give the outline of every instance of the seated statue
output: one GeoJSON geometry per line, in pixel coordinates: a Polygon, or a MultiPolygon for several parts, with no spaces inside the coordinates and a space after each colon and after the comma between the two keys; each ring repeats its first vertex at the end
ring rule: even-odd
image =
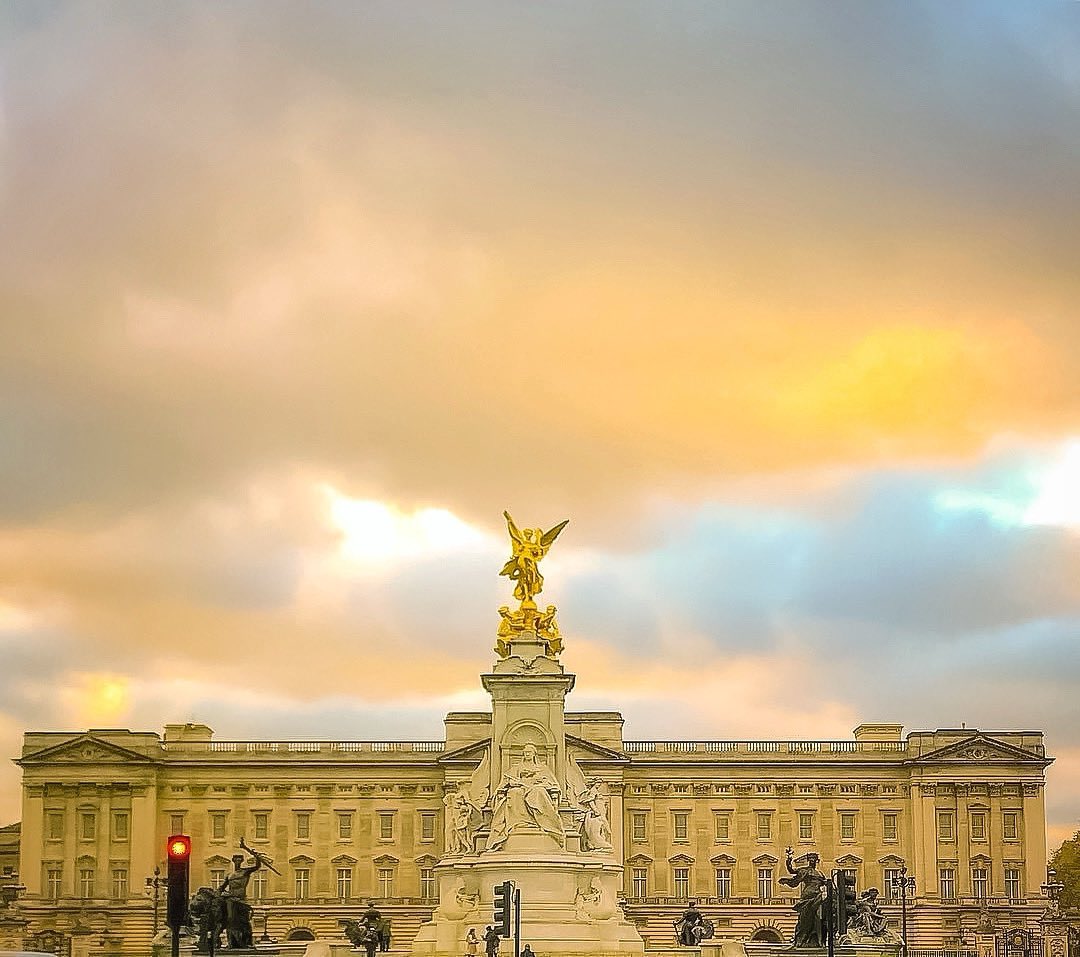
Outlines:
{"type": "Polygon", "coordinates": [[[715,925],[698,910],[696,901],[690,901],[687,910],[679,921],[674,922],[678,944],[685,946],[699,946],[702,940],[712,938],[715,932],[715,925]]]}
{"type": "Polygon", "coordinates": [[[539,761],[535,745],[529,744],[524,747],[521,761],[504,775],[494,798],[491,828],[487,848],[492,851],[503,846],[512,833],[539,830],[547,834],[561,847],[565,847],[565,832],[557,810],[561,789],[550,769],[539,761]]]}
{"type": "Polygon", "coordinates": [[[886,938],[892,936],[885,915],[881,912],[879,900],[879,891],[875,888],[869,888],[860,895],[857,901],[857,909],[856,913],[849,922],[849,934],[854,937],[886,938]]]}

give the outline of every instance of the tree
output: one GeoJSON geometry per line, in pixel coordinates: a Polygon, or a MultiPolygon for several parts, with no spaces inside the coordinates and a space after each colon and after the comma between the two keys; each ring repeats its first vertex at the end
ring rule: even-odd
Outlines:
{"type": "Polygon", "coordinates": [[[1066,910],[1080,909],[1080,829],[1071,838],[1063,842],[1050,858],[1050,865],[1056,872],[1056,879],[1064,885],[1060,898],[1061,907],[1066,910]]]}

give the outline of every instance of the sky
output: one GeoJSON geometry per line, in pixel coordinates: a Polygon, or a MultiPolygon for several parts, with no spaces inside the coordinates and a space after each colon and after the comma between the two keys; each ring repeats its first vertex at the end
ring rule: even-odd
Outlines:
{"type": "MultiPolygon", "coordinates": [[[[569,708],[621,710],[628,739],[846,738],[860,722],[1047,732],[1050,844],[1080,828],[1080,89],[1080,4],[1073,2],[619,2],[14,3],[0,6],[0,751],[17,756],[23,732],[208,722],[220,738],[439,739],[446,711],[486,707],[477,675],[489,669],[509,549],[501,511],[530,527],[571,521],[544,563],[544,601],[558,604],[567,668],[579,676],[569,708]]],[[[18,768],[0,765],[0,824],[19,817],[18,768]]]]}

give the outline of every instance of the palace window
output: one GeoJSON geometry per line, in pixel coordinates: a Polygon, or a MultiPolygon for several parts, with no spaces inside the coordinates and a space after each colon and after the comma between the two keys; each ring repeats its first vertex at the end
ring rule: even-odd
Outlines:
{"type": "Polygon", "coordinates": [[[716,869],[716,895],[718,899],[725,900],[731,897],[732,889],[732,872],[730,867],[722,867],[716,869]]]}
{"type": "Polygon", "coordinates": [[[296,833],[296,839],[299,841],[306,841],[310,840],[310,828],[311,814],[308,812],[297,812],[295,817],[296,833]]]}
{"type": "Polygon", "coordinates": [[[810,812],[800,812],[798,816],[799,826],[799,841],[812,841],[814,837],[813,831],[814,815],[810,812]]]}
{"type": "Polygon", "coordinates": [[[339,867],[337,870],[337,897],[343,900],[347,900],[352,897],[353,867],[339,867]]]}
{"type": "Polygon", "coordinates": [[[986,899],[989,895],[989,869],[985,867],[972,867],[972,890],[973,896],[977,899],[986,899]]]}
{"type": "Polygon", "coordinates": [[[1016,811],[1005,811],[1002,818],[1003,834],[1003,839],[1007,841],[1013,841],[1017,840],[1019,835],[1018,814],[1016,811]]]}
{"type": "Polygon", "coordinates": [[[673,878],[674,897],[682,899],[690,898],[690,871],[689,867],[682,866],[673,868],[673,878]]]}
{"type": "Polygon", "coordinates": [[[254,873],[251,878],[252,898],[258,901],[265,900],[267,896],[268,878],[266,870],[259,870],[254,873]]]}
{"type": "Polygon", "coordinates": [[[973,811],[970,815],[970,836],[973,841],[982,842],[986,841],[986,813],[982,811],[973,811]]]}
{"type": "Polygon", "coordinates": [[[730,841],[730,815],[726,813],[718,813],[714,815],[715,842],[720,843],[726,843],[730,841]]]}
{"type": "Polygon", "coordinates": [[[226,875],[226,870],[223,868],[214,868],[209,871],[209,877],[211,885],[214,890],[220,890],[225,881],[226,875]]]}
{"type": "Polygon", "coordinates": [[[185,815],[182,813],[172,813],[170,816],[170,833],[175,835],[185,833],[185,815]]]}
{"type": "Polygon", "coordinates": [[[436,825],[436,814],[428,812],[422,812],[420,815],[420,841],[423,843],[431,843],[435,841],[436,825]]]}
{"type": "Polygon", "coordinates": [[[946,900],[956,900],[956,884],[955,869],[950,867],[939,868],[939,891],[941,899],[946,900]]]}
{"type": "MultiPolygon", "coordinates": [[[[379,839],[383,841],[392,841],[394,838],[394,816],[393,812],[383,812],[379,814],[379,839]]],[[[381,895],[385,897],[393,895],[381,895]]]]}
{"type": "Polygon", "coordinates": [[[268,821],[269,815],[265,812],[258,812],[253,814],[254,832],[254,839],[262,841],[268,839],[268,821]]]}
{"type": "Polygon", "coordinates": [[[378,873],[379,897],[388,899],[394,897],[394,870],[391,868],[379,868],[378,873]]]}
{"type": "Polygon", "coordinates": [[[82,812],[80,815],[80,839],[84,841],[93,841],[96,837],[96,814],[93,812],[82,812]]]}
{"type": "Polygon", "coordinates": [[[50,867],[46,870],[46,895],[49,900],[58,900],[62,894],[62,868],[58,866],[50,867]]]}
{"type": "Polygon", "coordinates": [[[886,902],[890,902],[899,896],[899,892],[894,886],[893,882],[900,877],[900,868],[883,868],[883,896],[886,902]]]}
{"type": "Polygon", "coordinates": [[[353,813],[341,812],[337,814],[338,836],[339,840],[351,840],[353,827],[353,813]]]}
{"type": "Polygon", "coordinates": [[[420,868],[420,897],[424,900],[436,900],[436,883],[434,869],[430,867],[420,868]]]}
{"type": "Polygon", "coordinates": [[[62,840],[64,829],[64,817],[63,812],[49,812],[47,816],[47,839],[53,841],[62,840]]]}
{"type": "Polygon", "coordinates": [[[296,868],[294,872],[294,897],[298,900],[303,900],[309,898],[310,884],[310,868],[302,867],[304,868],[296,868]]]}
{"type": "Polygon", "coordinates": [[[648,896],[648,869],[644,867],[634,867],[632,873],[632,896],[636,898],[644,898],[648,896]]]}
{"type": "Polygon", "coordinates": [[[689,812],[685,811],[672,811],[673,821],[673,840],[677,842],[686,842],[688,839],[688,826],[689,812]]]}
{"type": "Polygon", "coordinates": [[[1005,892],[1006,897],[1011,901],[1018,901],[1022,899],[1021,882],[1021,871],[1017,868],[1007,868],[1004,870],[1005,892]]]}
{"type": "Polygon", "coordinates": [[[114,868],[112,872],[112,898],[120,900],[127,898],[128,894],[128,870],[125,868],[114,868]]]}
{"type": "Polygon", "coordinates": [[[894,843],[898,841],[898,814],[895,812],[884,812],[882,818],[882,834],[884,842],[894,843]]]}
{"type": "Polygon", "coordinates": [[[645,812],[634,812],[631,819],[632,823],[632,841],[637,842],[645,842],[647,839],[647,816],[645,812]]]}
{"type": "Polygon", "coordinates": [[[856,812],[841,812],[839,816],[840,826],[840,841],[854,841],[856,836],[856,812]]]}
{"type": "Polygon", "coordinates": [[[757,839],[760,841],[767,841],[771,840],[771,814],[767,812],[758,812],[756,816],[756,827],[757,839]]]}
{"type": "Polygon", "coordinates": [[[125,811],[118,811],[113,813],[113,840],[119,842],[127,841],[129,837],[129,814],[125,811]]]}
{"type": "Polygon", "coordinates": [[[955,840],[954,817],[952,811],[939,811],[937,816],[938,834],[938,838],[940,842],[952,842],[955,840]]]}
{"type": "Polygon", "coordinates": [[[93,868],[81,868],[79,871],[79,895],[83,898],[93,898],[95,890],[95,872],[93,868]]]}
{"type": "Polygon", "coordinates": [[[770,867],[760,867],[758,870],[758,898],[763,901],[770,901],[773,895],[773,869],[770,867]]]}
{"type": "Polygon", "coordinates": [[[210,814],[211,831],[210,835],[212,840],[219,841],[225,840],[226,836],[226,812],[217,811],[210,814]]]}

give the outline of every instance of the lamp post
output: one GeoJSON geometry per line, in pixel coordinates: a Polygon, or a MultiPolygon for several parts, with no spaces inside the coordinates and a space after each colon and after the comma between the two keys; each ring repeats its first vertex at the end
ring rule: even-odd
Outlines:
{"type": "Polygon", "coordinates": [[[1049,913],[1054,914],[1058,912],[1060,906],[1059,901],[1060,895],[1066,885],[1056,879],[1056,870],[1052,867],[1047,867],[1047,879],[1045,883],[1041,885],[1041,889],[1048,900],[1048,905],[1047,909],[1049,913]]]}
{"type": "Polygon", "coordinates": [[[916,882],[914,876],[908,876],[906,862],[901,866],[899,875],[893,878],[892,885],[894,891],[899,891],[901,904],[901,924],[902,950],[903,957],[908,957],[908,936],[906,914],[908,893],[909,889],[914,897],[916,882]]]}
{"type": "Polygon", "coordinates": [[[155,866],[153,876],[145,879],[146,886],[148,894],[152,894],[153,904],[153,937],[156,938],[159,928],[159,892],[160,888],[166,887],[168,883],[168,878],[161,876],[160,866],[155,866]]]}

